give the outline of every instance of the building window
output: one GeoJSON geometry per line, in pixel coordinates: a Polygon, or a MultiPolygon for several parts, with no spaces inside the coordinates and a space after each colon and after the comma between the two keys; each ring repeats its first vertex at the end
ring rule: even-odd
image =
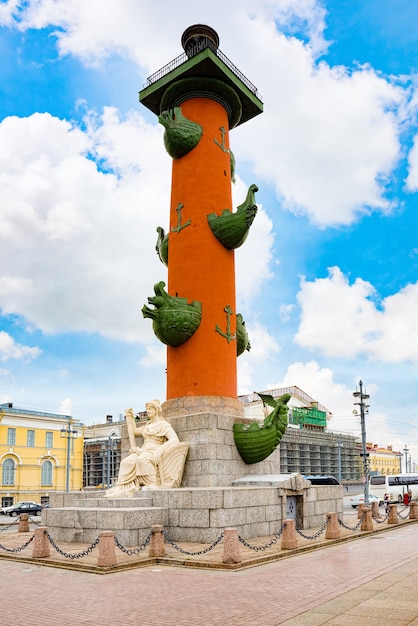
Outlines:
{"type": "Polygon", "coordinates": [[[2,482],[3,486],[10,486],[14,485],[15,481],[15,462],[11,459],[5,459],[3,463],[2,474],[2,482]]]}
{"type": "Polygon", "coordinates": [[[27,433],[27,447],[34,447],[35,445],[35,431],[33,430],[28,430],[27,433]]]}
{"type": "Polygon", "coordinates": [[[52,486],[52,465],[51,461],[47,460],[42,463],[41,472],[41,486],[52,486]]]}
{"type": "Polygon", "coordinates": [[[7,441],[7,445],[10,446],[14,446],[16,443],[16,429],[14,428],[8,428],[7,441]]]}
{"type": "Polygon", "coordinates": [[[53,446],[53,432],[46,432],[46,447],[48,448],[52,448],[53,446]]]}

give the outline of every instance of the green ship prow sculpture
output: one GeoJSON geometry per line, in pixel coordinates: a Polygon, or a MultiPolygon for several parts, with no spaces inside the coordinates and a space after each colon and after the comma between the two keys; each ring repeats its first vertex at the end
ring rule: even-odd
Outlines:
{"type": "Polygon", "coordinates": [[[145,305],[142,308],[143,317],[152,319],[154,333],[161,342],[167,345],[174,347],[179,346],[190,338],[200,325],[202,314],[202,304],[195,300],[189,303],[186,298],[176,297],[170,296],[164,289],[165,283],[162,281],[154,285],[155,296],[148,298],[148,303],[156,307],[152,309],[145,305]]]}
{"type": "Polygon", "coordinates": [[[257,211],[257,205],[255,202],[255,194],[258,190],[257,185],[253,184],[248,189],[246,200],[238,207],[235,213],[225,209],[219,217],[215,212],[207,216],[208,224],[214,235],[223,246],[229,250],[233,250],[243,245],[249,233],[249,230],[255,218],[257,211]]]}
{"type": "Polygon", "coordinates": [[[264,405],[272,406],[273,410],[264,420],[262,424],[255,422],[250,424],[234,423],[233,428],[234,438],[237,449],[241,457],[245,463],[250,464],[259,462],[267,458],[276,448],[279,444],[286,430],[288,422],[288,409],[287,404],[291,396],[290,394],[285,394],[276,400],[271,395],[254,392],[262,399],[264,405]]]}

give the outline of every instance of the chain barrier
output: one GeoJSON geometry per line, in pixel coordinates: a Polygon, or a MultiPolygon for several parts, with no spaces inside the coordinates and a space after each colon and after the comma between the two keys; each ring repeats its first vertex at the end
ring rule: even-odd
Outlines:
{"type": "MultiPolygon", "coordinates": [[[[178,544],[168,537],[164,530],[163,535],[166,542],[179,552],[188,556],[200,556],[208,553],[218,545],[224,539],[224,532],[221,532],[219,536],[212,544],[201,550],[193,552],[182,549],[178,544]]],[[[71,559],[77,559],[88,556],[99,544],[99,537],[87,548],[79,553],[68,553],[64,551],[56,544],[47,531],[46,535],[51,545],[61,556],[71,559]]],[[[267,550],[275,544],[281,536],[286,525],[284,521],[280,528],[269,543],[259,546],[248,543],[242,536],[238,534],[238,540],[247,548],[257,552],[267,550]]],[[[114,538],[115,544],[121,551],[130,556],[137,555],[147,547],[150,542],[152,535],[152,530],[148,535],[143,543],[138,548],[132,549],[128,549],[123,546],[115,536],[114,538]]],[[[312,535],[307,535],[299,529],[296,528],[296,532],[305,539],[314,541],[319,538],[325,530],[329,522],[329,518],[327,518],[324,524],[317,532],[312,535]]],[[[10,553],[19,553],[29,546],[34,539],[35,535],[33,535],[21,546],[13,548],[8,548],[0,543],[0,549],[4,550],[10,553]]],[[[364,520],[365,512],[354,527],[349,526],[343,522],[343,520],[338,518],[338,524],[347,530],[352,531],[358,530],[364,520]]],[[[410,513],[410,507],[406,506],[401,511],[397,511],[398,515],[401,519],[406,520],[410,513]],[[405,511],[407,515],[402,515],[405,511]]],[[[17,519],[8,525],[0,528],[0,532],[7,530],[18,524],[19,520],[17,519]]],[[[373,518],[374,521],[379,524],[386,522],[389,516],[389,510],[382,519],[373,518]]],[[[353,516],[358,513],[345,513],[345,516],[353,516]]],[[[35,521],[29,518],[30,523],[35,523],[35,521]]]]}
{"type": "Polygon", "coordinates": [[[386,522],[389,516],[389,512],[388,510],[383,518],[382,516],[382,519],[377,518],[373,518],[373,522],[374,521],[379,524],[386,522]]]}
{"type": "Polygon", "coordinates": [[[355,517],[359,514],[358,513],[355,509],[354,511],[346,512],[344,512],[344,515],[347,517],[355,517]]]}
{"type": "Polygon", "coordinates": [[[34,539],[35,535],[31,535],[33,536],[25,543],[22,546],[10,549],[0,544],[0,549],[2,549],[10,553],[17,553],[23,551],[34,539]]]}
{"type": "Polygon", "coordinates": [[[410,511],[410,507],[409,506],[405,506],[405,508],[400,511],[398,510],[397,512],[399,517],[404,520],[408,518],[409,516],[410,511]],[[406,515],[404,516],[400,514],[404,512],[405,512],[406,510],[406,515]]]}
{"type": "Polygon", "coordinates": [[[313,535],[307,535],[305,534],[300,530],[296,528],[296,532],[302,537],[305,539],[310,540],[315,540],[319,538],[322,535],[326,528],[329,522],[329,519],[327,518],[324,524],[321,529],[320,529],[313,535]]]}
{"type": "Polygon", "coordinates": [[[46,535],[49,541],[52,546],[60,555],[70,559],[78,559],[89,555],[97,546],[99,542],[99,537],[97,537],[95,541],[86,549],[79,553],[67,553],[62,550],[54,541],[47,531],[46,535]]]}
{"type": "Polygon", "coordinates": [[[262,546],[257,546],[249,544],[249,543],[238,534],[238,540],[246,547],[257,552],[260,551],[265,551],[276,543],[282,534],[284,529],[285,525],[286,524],[282,523],[282,526],[273,538],[269,543],[262,546]]]}
{"type": "Polygon", "coordinates": [[[144,543],[139,546],[139,547],[132,550],[124,547],[115,536],[114,538],[115,544],[120,550],[129,556],[135,555],[139,555],[141,551],[142,551],[146,548],[150,541],[152,536],[152,531],[151,531],[145,540],[144,543]]]}
{"type": "Polygon", "coordinates": [[[164,539],[168,543],[174,548],[181,553],[190,556],[196,556],[206,554],[209,552],[221,542],[224,536],[224,532],[222,531],[218,538],[208,547],[200,551],[194,552],[190,552],[183,549],[166,535],[165,531],[163,531],[164,539]]]}
{"type": "Polygon", "coordinates": [[[18,520],[16,520],[5,526],[2,525],[0,531],[1,532],[8,530],[19,523],[18,520]]]}
{"type": "Polygon", "coordinates": [[[357,530],[361,525],[365,515],[364,511],[362,515],[362,516],[354,527],[350,527],[343,522],[343,521],[338,518],[338,523],[344,528],[348,530],[353,531],[357,530]]]}

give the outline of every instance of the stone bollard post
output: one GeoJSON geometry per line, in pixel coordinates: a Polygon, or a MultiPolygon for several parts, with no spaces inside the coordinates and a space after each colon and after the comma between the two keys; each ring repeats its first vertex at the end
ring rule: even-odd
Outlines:
{"type": "Polygon", "coordinates": [[[29,530],[29,517],[27,513],[24,513],[20,515],[19,523],[18,532],[28,532],[29,530]]]}
{"type": "Polygon", "coordinates": [[[418,502],[411,502],[410,504],[410,508],[409,519],[418,519],[418,502]]]}
{"type": "Polygon", "coordinates": [[[362,521],[361,526],[361,530],[364,531],[369,531],[373,530],[373,525],[372,512],[370,507],[364,507],[363,510],[364,515],[362,521]]]}
{"type": "Polygon", "coordinates": [[[223,546],[224,546],[222,562],[227,564],[240,563],[242,560],[240,552],[240,543],[238,537],[238,530],[235,528],[224,528],[224,535],[223,546]]]}
{"type": "Polygon", "coordinates": [[[365,506],[364,503],[360,503],[357,508],[358,515],[357,516],[358,519],[361,519],[363,515],[363,510],[365,506]]]}
{"type": "Polygon", "coordinates": [[[379,502],[375,501],[374,500],[371,504],[371,512],[372,518],[378,518],[380,517],[379,506],[379,502]]]}
{"type": "Polygon", "coordinates": [[[34,542],[33,549],[32,558],[44,558],[50,556],[50,546],[47,535],[47,527],[40,527],[35,529],[34,538],[34,542]]]}
{"type": "Polygon", "coordinates": [[[284,526],[283,531],[281,545],[281,549],[286,550],[295,549],[297,548],[296,529],[295,520],[291,519],[287,519],[282,522],[284,526]]]}
{"type": "Polygon", "coordinates": [[[327,514],[328,523],[327,524],[325,539],[337,539],[340,537],[340,533],[338,520],[338,516],[336,512],[332,512],[327,514]]]}
{"type": "Polygon", "coordinates": [[[99,533],[99,554],[97,562],[97,567],[114,567],[117,563],[115,551],[115,544],[114,535],[113,531],[103,531],[99,533]]]}
{"type": "Polygon", "coordinates": [[[151,539],[149,551],[149,557],[162,557],[166,555],[163,530],[165,528],[161,525],[152,525],[151,528],[151,539]]]}
{"type": "Polygon", "coordinates": [[[242,560],[241,555],[241,551],[238,536],[238,528],[225,528],[224,533],[224,551],[222,557],[222,563],[241,563],[242,560]]]}
{"type": "Polygon", "coordinates": [[[389,514],[387,522],[389,524],[397,524],[399,523],[399,519],[397,509],[397,504],[390,504],[389,507],[389,514]]]}

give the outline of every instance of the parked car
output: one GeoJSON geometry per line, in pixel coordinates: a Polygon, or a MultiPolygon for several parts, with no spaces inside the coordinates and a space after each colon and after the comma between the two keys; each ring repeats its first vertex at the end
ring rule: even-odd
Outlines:
{"type": "MultiPolygon", "coordinates": [[[[353,508],[357,508],[359,504],[364,504],[364,494],[360,494],[350,498],[351,505],[353,508]]],[[[379,506],[380,506],[384,503],[377,496],[370,494],[369,495],[369,501],[370,505],[373,502],[378,502],[379,506]]]]}
{"type": "Polygon", "coordinates": [[[10,505],[1,509],[0,513],[3,515],[8,515],[10,510],[14,509],[16,506],[27,505],[36,505],[38,504],[32,501],[23,501],[25,502],[20,502],[13,505],[10,505]]]}
{"type": "Polygon", "coordinates": [[[41,515],[42,509],[45,508],[41,505],[33,502],[22,502],[24,503],[19,503],[9,508],[6,514],[10,516],[15,517],[23,513],[26,513],[30,515],[41,515]]]}

